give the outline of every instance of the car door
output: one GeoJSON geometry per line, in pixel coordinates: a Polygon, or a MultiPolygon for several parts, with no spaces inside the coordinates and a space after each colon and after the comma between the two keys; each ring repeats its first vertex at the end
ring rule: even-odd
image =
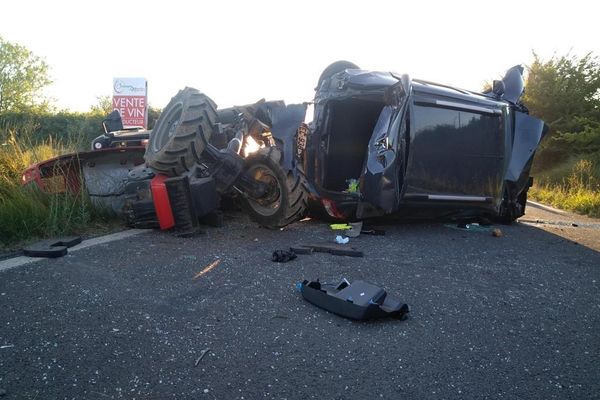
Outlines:
{"type": "Polygon", "coordinates": [[[381,112],[368,145],[365,165],[360,178],[359,187],[361,195],[357,209],[357,218],[364,218],[386,214],[397,210],[399,204],[402,178],[404,167],[403,156],[405,148],[405,136],[407,127],[406,114],[407,95],[410,91],[410,81],[407,75],[403,75],[400,79],[398,84],[388,90],[386,96],[389,104],[384,107],[381,112]]]}
{"type": "Polygon", "coordinates": [[[492,106],[485,106],[459,102],[444,98],[415,97],[411,107],[410,147],[405,178],[405,190],[403,198],[409,200],[443,201],[448,202],[491,202],[499,196],[502,186],[505,157],[505,129],[502,109],[492,106]]]}

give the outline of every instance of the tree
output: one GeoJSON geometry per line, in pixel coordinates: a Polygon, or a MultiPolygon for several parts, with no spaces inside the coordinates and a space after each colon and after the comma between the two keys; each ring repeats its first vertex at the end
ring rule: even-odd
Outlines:
{"type": "Polygon", "coordinates": [[[101,96],[97,96],[97,103],[91,106],[90,110],[92,114],[96,114],[104,116],[108,115],[113,110],[112,99],[110,95],[105,95],[101,96]]]}
{"type": "Polygon", "coordinates": [[[42,89],[51,83],[48,73],[48,66],[43,59],[35,55],[25,47],[6,41],[0,35],[0,113],[8,111],[21,111],[30,109],[37,106],[44,106],[46,103],[41,94],[42,89]]]}
{"type": "Polygon", "coordinates": [[[532,64],[528,66],[528,74],[523,101],[530,110],[531,114],[538,116],[547,122],[554,132],[583,132],[588,125],[600,123],[600,65],[597,58],[590,53],[581,58],[576,57],[569,54],[559,57],[554,56],[547,61],[543,60],[534,52],[534,59],[532,64]]]}

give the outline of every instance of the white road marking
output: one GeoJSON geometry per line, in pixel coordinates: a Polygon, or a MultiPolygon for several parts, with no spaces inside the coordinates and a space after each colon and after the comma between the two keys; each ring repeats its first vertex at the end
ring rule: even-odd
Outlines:
{"type": "MultiPolygon", "coordinates": [[[[142,229],[131,229],[129,230],[123,231],[107,235],[86,240],[79,244],[68,249],[69,253],[84,249],[89,247],[114,241],[123,239],[149,231],[142,229]]],[[[47,259],[42,257],[41,258],[35,257],[19,256],[9,259],[0,261],[0,272],[25,265],[26,265],[47,259]]]]}

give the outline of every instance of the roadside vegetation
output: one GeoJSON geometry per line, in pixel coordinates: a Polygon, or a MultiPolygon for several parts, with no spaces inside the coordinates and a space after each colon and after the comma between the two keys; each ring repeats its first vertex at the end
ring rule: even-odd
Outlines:
{"type": "Polygon", "coordinates": [[[528,67],[528,75],[525,95],[523,100],[532,114],[542,118],[550,127],[550,131],[537,152],[533,167],[533,172],[535,185],[530,191],[530,198],[560,208],[600,218],[600,65],[597,58],[590,54],[580,58],[569,55],[542,60],[534,53],[534,60],[528,67]]]}
{"type": "MultiPolygon", "coordinates": [[[[7,137],[0,144],[0,249],[9,249],[18,244],[38,238],[67,234],[80,233],[102,228],[102,221],[106,221],[106,216],[92,206],[88,198],[83,194],[56,193],[50,194],[42,192],[34,185],[22,186],[20,182],[23,170],[31,164],[75,150],[74,144],[54,141],[51,137],[41,143],[33,144],[26,133],[9,130],[4,132],[7,137]]],[[[55,182],[57,191],[60,192],[60,182],[55,182]]]]}
{"type": "Polygon", "coordinates": [[[530,189],[531,198],[546,204],[594,217],[600,217],[600,175],[600,164],[597,160],[595,163],[588,159],[574,159],[563,163],[554,169],[542,173],[538,178],[539,182],[530,189]]]}

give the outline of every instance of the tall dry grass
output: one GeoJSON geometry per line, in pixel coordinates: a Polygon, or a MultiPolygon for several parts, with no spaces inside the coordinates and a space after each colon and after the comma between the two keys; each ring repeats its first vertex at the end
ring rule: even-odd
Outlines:
{"type": "Polygon", "coordinates": [[[556,207],[595,217],[600,217],[600,163],[594,160],[585,158],[583,159],[573,160],[567,164],[561,166],[541,177],[541,183],[536,185],[530,189],[530,197],[544,203],[550,204],[556,207]]]}
{"type": "Polygon", "coordinates": [[[22,242],[55,235],[69,234],[83,231],[86,227],[98,214],[85,194],[56,193],[50,194],[40,191],[35,185],[21,186],[22,171],[30,165],[56,156],[75,151],[79,143],[72,142],[68,143],[58,142],[51,138],[39,143],[34,143],[27,129],[19,129],[6,128],[0,130],[0,247],[10,247],[22,242]]]}

